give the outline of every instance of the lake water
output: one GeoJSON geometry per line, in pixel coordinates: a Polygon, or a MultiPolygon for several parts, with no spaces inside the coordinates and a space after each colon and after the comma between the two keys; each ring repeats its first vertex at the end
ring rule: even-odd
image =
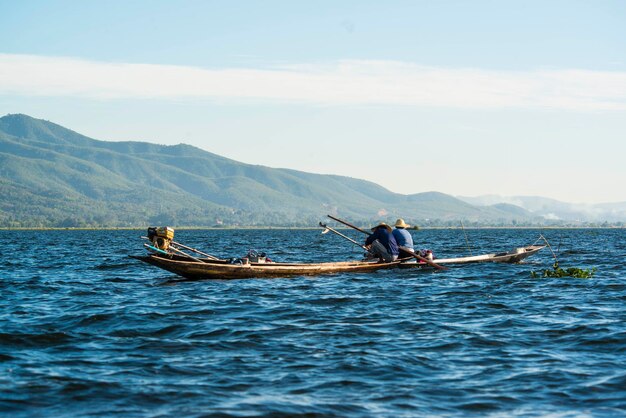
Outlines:
{"type": "MultiPolygon", "coordinates": [[[[542,416],[626,416],[626,236],[624,230],[466,230],[472,254],[503,251],[535,242],[542,232],[557,252],[562,267],[598,268],[594,278],[530,278],[530,272],[551,268],[554,258],[547,248],[520,265],[486,264],[467,265],[443,271],[388,270],[369,274],[342,274],[326,276],[222,281],[179,281],[176,276],[127,257],[131,254],[144,254],[140,231],[0,231],[4,249],[0,256],[0,415],[10,417],[53,416],[81,417],[250,416],[287,417],[542,416]]],[[[220,231],[176,230],[176,240],[221,257],[242,257],[250,249],[263,250],[276,261],[335,261],[360,258],[362,251],[339,237],[318,231],[254,230],[220,231]]],[[[413,230],[417,248],[431,248],[438,257],[470,255],[462,230],[413,230]]],[[[362,236],[343,231],[361,241],[362,236]]]]}

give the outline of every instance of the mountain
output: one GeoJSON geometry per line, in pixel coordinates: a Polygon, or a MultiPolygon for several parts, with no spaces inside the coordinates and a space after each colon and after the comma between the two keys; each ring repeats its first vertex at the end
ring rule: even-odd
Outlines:
{"type": "Polygon", "coordinates": [[[439,192],[431,192],[408,195],[394,193],[372,182],[342,176],[317,174],[241,163],[185,144],[166,146],[142,142],[112,142],[93,139],[51,122],[19,114],[0,117],[0,227],[79,227],[96,226],[119,227],[159,224],[177,226],[243,225],[314,226],[330,212],[352,220],[367,223],[382,219],[390,222],[400,217],[415,225],[458,225],[461,219],[468,225],[482,225],[540,224],[544,219],[525,208],[506,205],[477,205],[439,192]]]}
{"type": "Polygon", "coordinates": [[[583,223],[600,223],[607,222],[618,223],[626,220],[626,202],[595,204],[582,204],[568,203],[543,197],[533,196],[512,196],[484,195],[476,197],[468,197],[458,196],[458,198],[472,205],[483,207],[491,207],[505,205],[513,205],[548,220],[556,220],[570,223],[574,222],[583,223]]]}

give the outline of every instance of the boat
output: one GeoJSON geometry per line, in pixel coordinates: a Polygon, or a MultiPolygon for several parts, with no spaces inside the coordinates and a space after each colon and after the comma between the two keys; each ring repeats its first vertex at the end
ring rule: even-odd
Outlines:
{"type": "MultiPolygon", "coordinates": [[[[512,251],[465,257],[433,259],[423,257],[417,253],[413,256],[390,262],[382,262],[377,259],[313,263],[295,263],[273,262],[266,258],[264,253],[258,254],[252,250],[243,258],[222,259],[174,241],[174,229],[167,227],[149,227],[145,245],[149,254],[140,256],[132,255],[130,257],[160,268],[188,279],[224,279],[267,278],[301,276],[310,276],[341,273],[371,273],[376,271],[396,268],[445,269],[444,265],[465,264],[482,262],[517,263],[541,250],[547,245],[532,245],[513,249],[512,251]],[[189,252],[198,254],[192,257],[189,252]]],[[[354,241],[324,224],[320,223],[323,227],[348,239],[354,241]]]]}
{"type": "MultiPolygon", "coordinates": [[[[413,258],[406,258],[386,263],[375,260],[371,261],[358,260],[335,262],[309,263],[255,262],[245,259],[224,260],[177,255],[148,246],[151,253],[143,256],[137,256],[131,255],[131,257],[168,271],[188,279],[196,280],[201,279],[232,279],[255,278],[268,278],[302,276],[310,276],[343,273],[370,273],[381,270],[397,268],[417,268],[427,270],[434,269],[423,261],[418,261],[413,258]]],[[[437,259],[433,260],[439,265],[455,265],[484,262],[505,263],[517,263],[546,247],[542,245],[532,245],[525,247],[520,247],[508,252],[496,253],[465,257],[437,259]]]]}
{"type": "Polygon", "coordinates": [[[546,247],[546,245],[531,245],[529,246],[516,248],[508,252],[495,253],[473,256],[452,258],[436,259],[437,264],[462,264],[482,262],[507,263],[518,263],[546,247]]]}
{"type": "Polygon", "coordinates": [[[189,279],[232,279],[255,278],[268,278],[302,276],[311,276],[338,273],[371,273],[379,270],[396,268],[402,261],[397,261],[386,263],[375,261],[354,261],[310,263],[253,262],[237,259],[239,261],[203,259],[199,258],[194,260],[176,255],[168,255],[157,253],[153,253],[143,256],[131,256],[131,257],[189,279]]]}

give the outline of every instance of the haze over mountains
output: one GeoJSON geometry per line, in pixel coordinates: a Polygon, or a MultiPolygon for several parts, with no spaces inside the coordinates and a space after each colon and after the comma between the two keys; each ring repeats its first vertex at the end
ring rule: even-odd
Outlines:
{"type": "MultiPolygon", "coordinates": [[[[591,223],[589,222],[602,223],[607,222],[616,223],[623,222],[626,218],[626,202],[622,202],[595,204],[568,203],[548,198],[535,196],[510,196],[487,195],[475,197],[466,197],[456,196],[460,199],[473,205],[486,206],[507,204],[519,207],[538,215],[547,220],[558,220],[574,222],[591,223]]],[[[583,189],[580,193],[584,193],[583,189]]]]}
{"type": "Polygon", "coordinates": [[[177,226],[238,226],[315,226],[329,212],[358,222],[392,221],[399,217],[419,226],[458,226],[462,220],[466,225],[556,225],[612,222],[618,224],[626,221],[626,202],[601,205],[575,205],[538,197],[456,197],[436,192],[405,195],[394,193],[372,182],[341,176],[315,174],[241,163],[188,145],[165,146],[142,142],[111,142],[95,140],[53,123],[19,114],[0,117],[0,227],[138,227],[153,224],[177,226]]]}

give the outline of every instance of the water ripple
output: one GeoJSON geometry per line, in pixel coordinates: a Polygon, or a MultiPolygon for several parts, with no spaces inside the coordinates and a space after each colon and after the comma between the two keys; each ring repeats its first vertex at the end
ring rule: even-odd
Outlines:
{"type": "MultiPolygon", "coordinates": [[[[467,232],[476,252],[500,251],[535,241],[540,232],[560,245],[559,259],[562,266],[599,269],[594,279],[531,279],[530,272],[552,267],[551,254],[541,252],[523,265],[469,265],[440,272],[411,270],[266,280],[186,281],[126,257],[143,252],[138,231],[0,231],[5,246],[0,274],[0,415],[15,417],[45,416],[96,417],[104,416],[155,417],[178,415],[193,417],[365,417],[466,416],[625,416],[626,376],[623,359],[626,351],[626,290],[623,257],[626,241],[621,230],[488,230],[467,232]],[[93,246],[94,242],[106,242],[108,246],[93,246]]],[[[251,248],[266,251],[272,258],[283,261],[322,261],[358,258],[361,252],[316,231],[199,231],[177,230],[178,240],[198,249],[216,243],[206,251],[223,257],[242,256],[251,248]]],[[[454,230],[427,230],[414,233],[420,247],[433,248],[438,257],[465,255],[465,237],[454,230]]]]}

